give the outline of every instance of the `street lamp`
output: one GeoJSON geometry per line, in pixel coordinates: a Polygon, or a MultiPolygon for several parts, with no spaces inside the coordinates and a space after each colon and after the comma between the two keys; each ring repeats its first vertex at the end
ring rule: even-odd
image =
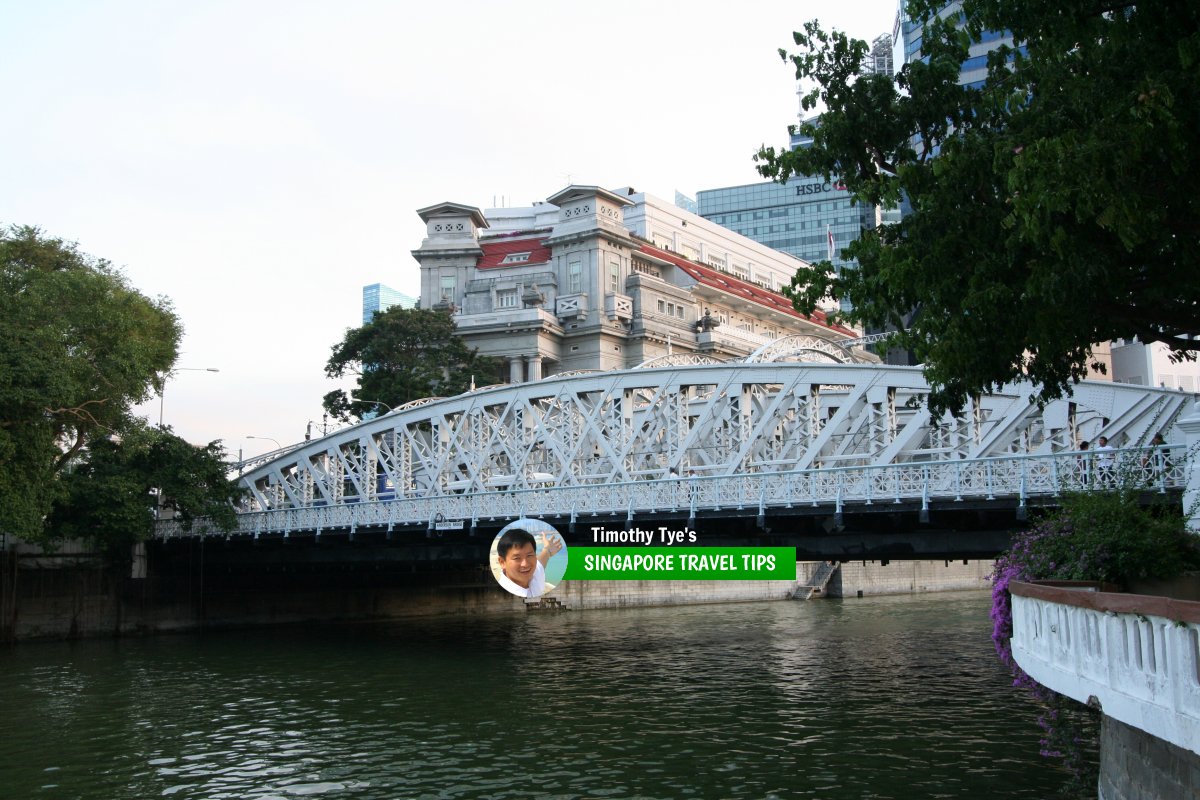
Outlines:
{"type": "MultiPolygon", "coordinates": [[[[321,429],[322,436],[327,435],[329,431],[328,414],[324,413],[322,416],[321,429]]],[[[311,440],[313,426],[316,424],[312,419],[307,422],[305,437],[305,441],[311,440]]]]}
{"type": "Polygon", "coordinates": [[[363,403],[367,403],[382,406],[387,409],[387,413],[391,413],[394,410],[388,405],[380,401],[375,400],[361,399],[357,399],[356,402],[363,403]]]}
{"type": "Polygon", "coordinates": [[[271,441],[276,445],[277,449],[282,450],[283,446],[279,442],[279,441],[271,437],[264,436],[246,435],[245,438],[248,439],[256,439],[267,440],[271,441]]]}
{"type": "Polygon", "coordinates": [[[163,427],[164,415],[164,407],[165,389],[167,381],[178,371],[202,371],[216,373],[220,371],[218,368],[196,368],[176,367],[164,373],[160,390],[160,411],[159,428],[163,427]]]}

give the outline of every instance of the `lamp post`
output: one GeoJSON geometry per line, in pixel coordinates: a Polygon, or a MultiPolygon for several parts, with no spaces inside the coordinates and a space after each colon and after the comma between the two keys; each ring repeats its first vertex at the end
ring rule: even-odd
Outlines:
{"type": "MultiPolygon", "coordinates": [[[[329,431],[328,414],[322,414],[321,431],[322,436],[327,435],[329,431]]],[[[309,420],[306,428],[305,441],[311,440],[313,427],[316,423],[312,420],[309,420]]]]}
{"type": "Polygon", "coordinates": [[[279,441],[271,437],[263,436],[247,435],[243,438],[250,439],[254,439],[267,440],[271,441],[275,444],[277,449],[282,450],[283,446],[279,442],[279,441]]]}
{"type": "Polygon", "coordinates": [[[357,399],[356,402],[363,403],[367,403],[375,405],[382,406],[387,410],[387,413],[391,413],[393,411],[392,407],[387,404],[380,401],[375,400],[361,399],[357,399]]]}
{"type": "MultiPolygon", "coordinates": [[[[385,413],[390,413],[394,410],[389,405],[381,401],[357,398],[353,402],[380,406],[387,410],[385,413]]],[[[381,415],[376,411],[369,411],[360,416],[360,421],[365,421],[376,418],[381,415]]]]}
{"type": "Polygon", "coordinates": [[[198,368],[176,367],[164,373],[160,390],[160,409],[159,428],[163,427],[164,417],[164,407],[165,389],[167,382],[176,372],[183,371],[202,371],[216,373],[220,371],[218,368],[198,368]]]}

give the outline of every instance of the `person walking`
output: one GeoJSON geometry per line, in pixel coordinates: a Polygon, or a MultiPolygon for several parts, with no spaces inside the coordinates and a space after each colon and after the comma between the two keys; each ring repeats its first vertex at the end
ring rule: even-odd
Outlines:
{"type": "Polygon", "coordinates": [[[1109,488],[1115,485],[1115,455],[1114,448],[1110,446],[1108,438],[1104,436],[1099,436],[1097,441],[1097,445],[1095,449],[1097,470],[1097,485],[1102,488],[1109,488]]]}
{"type": "Polygon", "coordinates": [[[1156,485],[1161,487],[1164,479],[1171,466],[1165,440],[1161,433],[1155,433],[1149,444],[1153,449],[1143,457],[1142,462],[1148,485],[1156,485]]]}
{"type": "Polygon", "coordinates": [[[1089,442],[1085,440],[1079,443],[1080,454],[1077,460],[1077,474],[1080,486],[1085,488],[1090,484],[1091,462],[1092,456],[1088,453],[1089,447],[1089,442]]]}

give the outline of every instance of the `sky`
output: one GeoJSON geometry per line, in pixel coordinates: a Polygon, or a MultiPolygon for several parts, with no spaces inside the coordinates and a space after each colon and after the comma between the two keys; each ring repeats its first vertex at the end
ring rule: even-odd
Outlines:
{"type": "Polygon", "coordinates": [[[418,4],[399,0],[140,2],[0,0],[0,76],[6,113],[0,129],[0,225],[32,225],[115,264],[144,295],[168,297],[186,329],[179,360],[163,394],[140,409],[198,445],[220,438],[231,455],[253,456],[302,439],[309,421],[321,422],[323,394],[353,384],[325,378],[323,365],[348,328],[361,324],[361,287],[378,282],[416,296],[419,270],[411,254],[425,234],[416,209],[446,201],[482,207],[532,205],[572,183],[633,187],[672,201],[675,193],[759,182],[751,156],[763,144],[785,147],[799,108],[793,69],[777,52],[792,45],[791,32],[812,18],[867,41],[893,28],[896,0],[720,1],[613,0],[598,4],[489,0],[418,4]]]}

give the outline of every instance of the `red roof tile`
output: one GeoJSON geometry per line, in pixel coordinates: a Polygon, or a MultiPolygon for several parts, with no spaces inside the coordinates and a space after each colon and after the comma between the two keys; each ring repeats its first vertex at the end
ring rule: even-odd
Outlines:
{"type": "Polygon", "coordinates": [[[544,245],[544,240],[535,238],[508,238],[504,239],[480,241],[480,245],[483,254],[477,266],[480,270],[500,267],[513,267],[547,263],[550,259],[551,251],[544,245]],[[526,261],[503,263],[508,256],[523,253],[530,253],[526,261]]]}
{"type": "Polygon", "coordinates": [[[640,248],[644,252],[674,264],[700,283],[719,290],[733,297],[750,301],[762,306],[802,319],[810,321],[846,335],[854,336],[856,332],[843,326],[829,323],[824,312],[817,309],[812,315],[806,316],[795,310],[788,298],[756,285],[690,260],[670,251],[643,243],[640,248]]]}

